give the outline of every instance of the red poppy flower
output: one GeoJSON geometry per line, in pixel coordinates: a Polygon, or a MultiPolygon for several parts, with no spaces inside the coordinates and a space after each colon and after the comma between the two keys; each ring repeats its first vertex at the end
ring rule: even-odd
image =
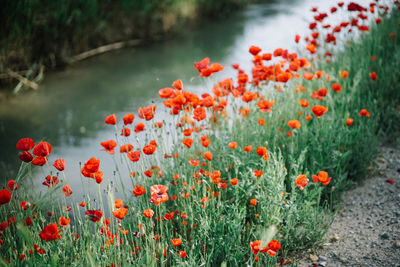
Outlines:
{"type": "Polygon", "coordinates": [[[153,174],[151,170],[147,170],[143,173],[148,177],[149,177],[149,178],[153,176],[153,174]]]}
{"type": "Polygon", "coordinates": [[[250,152],[252,149],[252,145],[248,145],[250,146],[245,146],[244,148],[244,152],[250,152]]]}
{"type": "Polygon", "coordinates": [[[27,163],[32,161],[33,157],[31,153],[29,151],[25,151],[23,152],[19,155],[19,159],[22,161],[27,163]]]}
{"type": "Polygon", "coordinates": [[[263,175],[263,172],[260,170],[256,170],[253,172],[256,177],[259,177],[263,175]]]}
{"type": "Polygon", "coordinates": [[[86,202],[84,201],[83,201],[79,204],[81,207],[85,207],[86,206],[86,202]]]}
{"type": "Polygon", "coordinates": [[[113,115],[108,115],[110,116],[106,117],[105,122],[106,124],[115,125],[116,123],[116,118],[115,114],[111,114],[113,115]]]}
{"type": "Polygon", "coordinates": [[[328,107],[326,107],[319,105],[317,105],[312,108],[312,111],[317,118],[319,118],[324,115],[324,113],[328,111],[328,107]]]}
{"type": "Polygon", "coordinates": [[[361,116],[363,116],[370,117],[370,113],[366,110],[368,109],[362,109],[359,114],[361,116]]]}
{"type": "Polygon", "coordinates": [[[134,120],[135,116],[133,114],[129,113],[130,114],[126,114],[123,118],[124,124],[125,125],[131,124],[134,120]]]}
{"type": "Polygon", "coordinates": [[[253,46],[250,47],[249,50],[250,53],[255,56],[260,52],[261,52],[261,49],[258,47],[253,45],[253,46]]]}
{"type": "Polygon", "coordinates": [[[372,81],[376,81],[377,79],[377,74],[374,72],[370,73],[369,74],[369,75],[372,80],[372,81]]]}
{"type": "Polygon", "coordinates": [[[280,250],[281,246],[280,242],[275,240],[271,240],[268,244],[267,246],[269,250],[270,249],[276,252],[276,251],[280,250]]]}
{"type": "Polygon", "coordinates": [[[113,140],[107,140],[109,141],[105,141],[101,142],[101,146],[105,147],[104,148],[104,149],[101,150],[104,151],[105,151],[110,154],[114,154],[115,153],[114,149],[117,145],[117,143],[113,140]]]}
{"type": "Polygon", "coordinates": [[[304,99],[303,99],[298,102],[302,107],[307,108],[309,105],[309,101],[308,101],[304,99]]]}
{"type": "Polygon", "coordinates": [[[129,153],[127,155],[128,157],[131,161],[136,162],[140,160],[140,151],[138,150],[134,151],[127,152],[129,153]]]}
{"type": "Polygon", "coordinates": [[[135,188],[133,189],[133,193],[135,196],[136,197],[141,196],[139,195],[144,195],[146,192],[145,188],[141,186],[139,186],[135,184],[135,188]]]}
{"type": "Polygon", "coordinates": [[[50,177],[52,176],[48,175],[49,176],[45,177],[45,181],[42,184],[50,188],[58,184],[59,182],[59,180],[57,176],[50,177]]]}
{"type": "Polygon", "coordinates": [[[169,198],[167,193],[168,189],[168,187],[163,185],[154,185],[150,187],[151,193],[151,199],[154,203],[156,206],[161,203],[168,201],[169,198]]]}
{"type": "Polygon", "coordinates": [[[95,173],[99,171],[100,160],[93,157],[87,161],[84,165],[84,166],[81,170],[81,172],[83,176],[91,178],[91,174],[95,173]]]}
{"type": "Polygon", "coordinates": [[[62,231],[60,230],[58,230],[58,226],[55,222],[44,227],[43,229],[40,233],[40,237],[41,239],[47,241],[45,242],[52,241],[57,239],[61,239],[61,236],[58,234],[62,231]]]}
{"type": "Polygon", "coordinates": [[[123,129],[122,127],[121,134],[119,135],[127,137],[130,136],[131,132],[129,128],[124,127],[123,129]]]}
{"type": "Polygon", "coordinates": [[[69,185],[65,185],[62,189],[66,197],[70,197],[73,192],[70,186],[69,185]]]}
{"type": "Polygon", "coordinates": [[[236,149],[238,145],[237,142],[231,142],[228,144],[229,148],[234,149],[236,149]]]}
{"type": "Polygon", "coordinates": [[[28,138],[22,138],[17,142],[16,146],[18,150],[25,151],[31,150],[34,146],[34,141],[32,139],[28,138]]]}
{"type": "Polygon", "coordinates": [[[121,220],[124,219],[124,218],[127,214],[128,213],[128,209],[124,208],[120,208],[113,211],[114,218],[115,217],[121,220]]]}
{"type": "Polygon", "coordinates": [[[340,84],[336,83],[332,84],[332,89],[336,92],[340,92],[342,88],[340,84]]]}
{"type": "Polygon", "coordinates": [[[86,217],[87,215],[89,219],[90,220],[94,222],[99,222],[103,215],[103,212],[100,210],[87,210],[85,213],[86,217]]]}
{"type": "Polygon", "coordinates": [[[347,126],[351,126],[353,123],[354,119],[350,118],[347,118],[346,123],[347,126]]]}
{"type": "Polygon", "coordinates": [[[142,150],[143,150],[144,154],[149,155],[153,154],[155,152],[156,148],[157,147],[151,144],[149,145],[144,146],[142,150]]]}
{"type": "Polygon", "coordinates": [[[31,205],[28,201],[24,201],[20,203],[20,207],[24,209],[25,210],[27,210],[30,206],[31,205]]]}
{"type": "Polygon", "coordinates": [[[11,199],[11,193],[6,189],[4,189],[0,191],[0,206],[4,204],[9,203],[11,199]]]}
{"type": "Polygon", "coordinates": [[[41,142],[34,147],[33,152],[34,155],[39,156],[45,157],[51,153],[52,151],[52,147],[48,142],[42,141],[44,142],[41,142]]]}
{"type": "Polygon", "coordinates": [[[57,159],[53,164],[53,165],[57,170],[62,171],[65,169],[65,160],[63,159],[57,159]]]}
{"type": "Polygon", "coordinates": [[[9,180],[7,184],[8,187],[10,191],[12,191],[17,190],[18,186],[19,185],[17,185],[15,180],[9,180]]]}
{"type": "Polygon", "coordinates": [[[42,165],[46,164],[47,160],[47,157],[37,156],[33,158],[32,163],[33,165],[40,166],[44,166],[42,165]]]}
{"type": "Polygon", "coordinates": [[[194,115],[193,118],[198,121],[204,120],[206,117],[207,116],[206,111],[204,107],[198,107],[194,109],[193,114],[194,115]]]}
{"type": "Polygon", "coordinates": [[[296,179],[296,186],[301,190],[303,190],[306,185],[307,187],[308,182],[308,178],[307,180],[306,175],[298,175],[296,179]]]}
{"type": "Polygon", "coordinates": [[[210,59],[207,57],[201,60],[202,61],[196,62],[194,63],[194,67],[199,71],[197,72],[201,72],[204,69],[208,68],[208,67],[210,63],[210,59]]]}
{"type": "Polygon", "coordinates": [[[187,255],[188,254],[184,251],[179,251],[179,254],[181,258],[185,258],[187,255]]]}
{"type": "Polygon", "coordinates": [[[255,206],[257,205],[257,200],[255,199],[251,199],[250,201],[250,205],[255,206]]]}
{"type": "Polygon", "coordinates": [[[138,113],[140,118],[145,119],[148,121],[152,119],[153,118],[155,113],[156,107],[155,105],[151,105],[153,106],[143,107],[142,107],[138,109],[138,113]]]}

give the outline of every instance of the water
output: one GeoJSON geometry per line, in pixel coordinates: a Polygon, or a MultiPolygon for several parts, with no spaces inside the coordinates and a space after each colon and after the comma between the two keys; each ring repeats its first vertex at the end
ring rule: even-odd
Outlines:
{"type": "MultiPolygon", "coordinates": [[[[292,50],[296,48],[294,41],[295,34],[303,35],[307,33],[307,23],[312,16],[310,10],[312,6],[319,6],[320,11],[326,11],[337,1],[293,0],[281,0],[251,5],[225,19],[201,22],[196,30],[183,32],[178,38],[160,43],[126,49],[109,53],[81,62],[62,71],[48,73],[38,92],[28,91],[0,105],[0,181],[13,179],[20,163],[15,145],[20,138],[29,137],[37,141],[45,140],[53,144],[53,152],[48,160],[52,163],[56,158],[64,158],[67,166],[65,173],[67,181],[76,192],[82,193],[81,187],[79,162],[86,162],[92,155],[101,159],[101,170],[105,171],[105,177],[111,176],[114,164],[109,155],[101,150],[100,142],[114,138],[114,128],[104,124],[104,118],[114,112],[120,120],[125,113],[135,113],[135,123],[140,121],[137,116],[137,109],[155,102],[158,106],[158,119],[165,119],[161,102],[158,97],[158,90],[171,85],[174,80],[179,78],[183,80],[185,91],[202,92],[213,85],[209,80],[207,88],[205,82],[199,78],[197,71],[192,67],[194,61],[198,61],[205,57],[210,57],[211,61],[220,63],[227,68],[218,78],[235,77],[236,73],[229,65],[240,62],[243,69],[249,71],[251,67],[251,57],[247,49],[252,45],[258,45],[266,52],[270,52],[279,47],[292,50]]],[[[49,173],[48,169],[40,168],[35,173],[35,187],[44,188],[40,184],[49,173]]]]}

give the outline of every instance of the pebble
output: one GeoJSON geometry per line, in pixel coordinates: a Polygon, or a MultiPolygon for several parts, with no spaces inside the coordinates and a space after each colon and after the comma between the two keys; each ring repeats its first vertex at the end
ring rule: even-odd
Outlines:
{"type": "Polygon", "coordinates": [[[386,233],[383,233],[381,236],[382,239],[388,239],[389,237],[390,236],[386,233]]]}
{"type": "Polygon", "coordinates": [[[311,254],[309,256],[312,262],[318,262],[318,258],[319,260],[318,256],[311,254]]]}
{"type": "Polygon", "coordinates": [[[319,260],[322,261],[327,261],[327,257],[323,256],[319,256],[319,260]]]}
{"type": "Polygon", "coordinates": [[[400,241],[396,241],[395,243],[395,247],[398,248],[400,248],[400,241]]]}

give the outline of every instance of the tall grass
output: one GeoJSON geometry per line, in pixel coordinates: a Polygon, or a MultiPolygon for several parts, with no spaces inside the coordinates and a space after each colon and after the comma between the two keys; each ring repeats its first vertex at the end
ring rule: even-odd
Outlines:
{"type": "MultiPolygon", "coordinates": [[[[235,97],[231,94],[213,99],[215,107],[209,107],[207,115],[209,119],[191,124],[193,107],[188,106],[172,119],[175,124],[164,124],[162,128],[154,127],[152,120],[146,122],[147,132],[146,143],[155,138],[157,145],[155,155],[142,155],[139,162],[131,162],[124,153],[113,154],[116,164],[116,180],[105,179],[108,188],[103,193],[93,179],[82,177],[82,188],[93,187],[98,189],[97,196],[85,194],[86,207],[82,207],[61,194],[62,181],[43,196],[32,196],[20,189],[13,191],[11,202],[0,206],[1,220],[10,223],[0,234],[2,242],[0,249],[4,265],[72,265],[85,266],[136,265],[241,266],[272,266],[284,259],[289,251],[309,248],[321,241],[333,217],[331,210],[345,188],[356,180],[362,178],[376,153],[376,145],[382,136],[389,136],[398,129],[396,108],[400,98],[397,86],[400,55],[398,49],[400,42],[398,36],[399,11],[393,7],[392,12],[384,17],[379,25],[371,24],[369,33],[363,33],[351,39],[339,40],[342,45],[328,63],[323,58],[324,50],[312,55],[310,68],[292,72],[293,78],[285,83],[269,81],[247,85],[247,91],[261,94],[252,101],[242,102],[242,96],[235,97]],[[39,235],[46,225],[57,222],[60,216],[71,217],[71,221],[60,233],[62,239],[45,242],[39,235]],[[150,201],[150,188],[154,185],[167,185],[169,200],[158,205],[150,201]],[[123,189],[123,201],[128,212],[124,220],[113,217],[115,192],[123,189]],[[254,245],[257,240],[261,240],[260,251],[272,240],[280,241],[282,248],[259,252],[254,245]],[[104,215],[99,222],[93,222],[83,215],[84,211],[101,209],[104,215]],[[275,101],[269,112],[260,112],[256,102],[262,98],[275,101]],[[129,185],[118,179],[122,167],[136,174],[129,185]],[[329,183],[313,182],[312,176],[324,170],[333,178],[329,183]],[[318,119],[311,110],[314,105],[328,106],[328,111],[318,119]],[[321,99],[311,98],[312,92],[327,87],[327,95],[321,99]],[[136,184],[144,188],[147,193],[136,197],[131,193],[136,184]],[[301,78],[306,71],[315,74],[322,69],[323,74],[310,80],[301,78]],[[309,181],[307,185],[296,184],[296,177],[305,174],[309,181]],[[23,211],[18,203],[26,199],[34,205],[23,211]],[[302,123],[298,129],[289,128],[288,122],[295,119],[302,123]],[[260,147],[268,148],[267,157],[260,157],[256,151],[260,147]],[[186,138],[193,138],[190,149],[181,143],[186,138]],[[341,84],[341,92],[331,90],[333,82],[341,84]],[[309,107],[303,108],[298,102],[303,99],[309,100],[309,107]],[[153,217],[148,218],[143,214],[148,208],[154,211],[153,217]],[[194,129],[190,137],[184,135],[182,129],[194,129]],[[181,238],[182,245],[173,246],[172,239],[181,238]],[[361,109],[368,109],[370,117],[360,115],[361,109]],[[53,201],[54,194],[64,196],[60,201],[53,201]],[[369,77],[374,70],[378,74],[375,81],[369,77]],[[28,216],[34,222],[29,226],[25,225],[28,216]],[[145,176],[145,171],[151,169],[152,177],[145,176]],[[243,148],[250,145],[253,149],[246,153],[243,148]],[[351,125],[346,124],[349,117],[355,119],[351,125]],[[212,158],[205,159],[206,152],[211,152],[212,158]],[[341,75],[344,70],[349,72],[348,78],[341,75]],[[261,176],[254,175],[257,170],[263,171],[261,176]],[[64,211],[68,204],[72,211],[64,211]],[[210,141],[208,146],[203,143],[205,139],[210,141]],[[259,123],[259,119],[265,119],[265,124],[259,123]],[[56,212],[51,217],[47,212],[56,212]]],[[[23,163],[15,183],[27,183],[31,173],[32,163],[23,163]]],[[[128,137],[119,137],[123,125],[119,118],[115,135],[119,145],[130,143],[135,144],[135,133],[128,137]]],[[[43,167],[46,173],[54,172],[49,162],[43,167]]],[[[61,171],[60,179],[67,180],[61,171]]],[[[174,94],[179,95],[181,91],[175,89],[174,94]]]]}

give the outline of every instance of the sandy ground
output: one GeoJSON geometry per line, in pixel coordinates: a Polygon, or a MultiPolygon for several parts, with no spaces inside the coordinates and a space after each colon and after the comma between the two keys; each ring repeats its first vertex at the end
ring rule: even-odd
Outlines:
{"type": "Polygon", "coordinates": [[[341,206],[336,217],[327,234],[323,246],[313,251],[309,250],[301,255],[294,266],[334,266],[400,266],[400,141],[391,147],[381,146],[376,162],[375,167],[370,176],[362,181],[354,188],[344,193],[341,206]]]}

